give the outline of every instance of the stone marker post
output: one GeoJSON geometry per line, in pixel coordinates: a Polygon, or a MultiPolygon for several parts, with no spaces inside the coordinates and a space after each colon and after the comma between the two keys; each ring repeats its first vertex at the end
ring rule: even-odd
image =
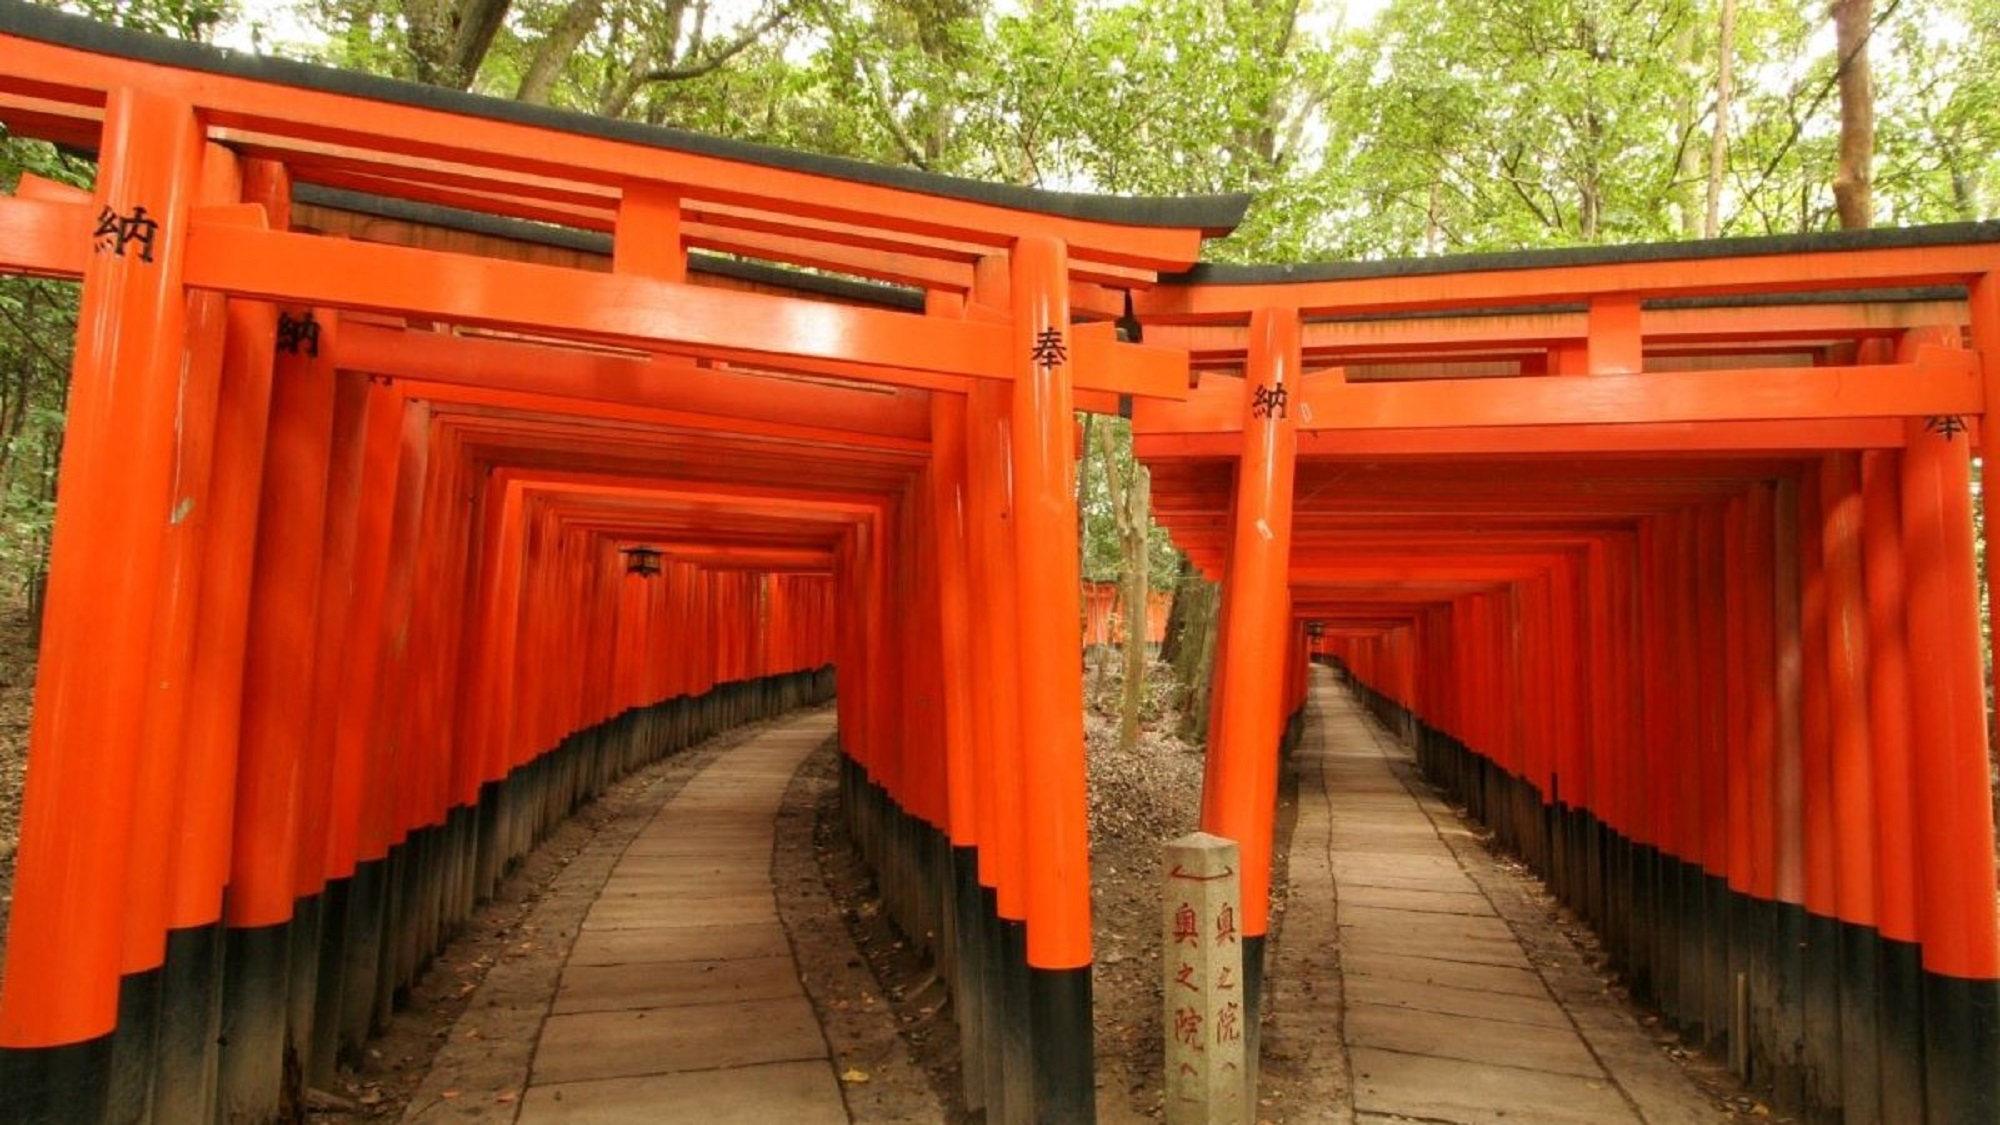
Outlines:
{"type": "Polygon", "coordinates": [[[1243,984],[1243,955],[1238,922],[1240,881],[1237,843],[1198,831],[1165,845],[1163,918],[1164,1011],[1166,1054],[1166,1120],[1169,1125],[1243,1125],[1248,1121],[1246,1047],[1248,1029],[1243,984]]]}

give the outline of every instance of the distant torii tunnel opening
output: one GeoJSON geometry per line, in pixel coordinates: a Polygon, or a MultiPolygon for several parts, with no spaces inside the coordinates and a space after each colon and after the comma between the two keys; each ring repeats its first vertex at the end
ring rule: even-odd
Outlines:
{"type": "Polygon", "coordinates": [[[729,725],[837,695],[845,810],[909,934],[933,934],[965,1034],[965,1100],[997,1122],[1087,1122],[1094,1116],[1074,411],[1129,412],[1169,530],[1226,592],[1201,826],[1241,843],[1252,1000],[1265,938],[1280,738],[1315,658],[1337,660],[1444,783],[1596,926],[1644,997],[1783,1101],[1861,1121],[1990,1122],[2000,1108],[2000,979],[1970,474],[2000,364],[2000,229],[1990,225],[1463,260],[1237,270],[1195,266],[1203,239],[1235,226],[1245,199],[1121,200],[1026,191],[777,151],[119,33],[39,9],[0,6],[0,118],[10,131],[98,153],[94,190],[28,178],[0,206],[0,270],[83,281],[15,902],[0,993],[0,1112],[31,1122],[270,1120],[364,1041],[502,872],[573,808],[627,770],[729,725]]]}

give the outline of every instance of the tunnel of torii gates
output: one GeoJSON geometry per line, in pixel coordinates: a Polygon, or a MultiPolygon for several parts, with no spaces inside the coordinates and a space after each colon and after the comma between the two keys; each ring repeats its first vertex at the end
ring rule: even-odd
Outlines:
{"type": "Polygon", "coordinates": [[[1239,221],[1242,197],[1148,200],[1045,193],[831,160],[153,39],[10,3],[0,7],[0,122],[99,158],[92,192],[28,177],[0,205],[0,270],[83,282],[16,883],[0,991],[0,1117],[10,1122],[271,1121],[361,1045],[500,875],[564,814],[627,770],[732,724],[835,696],[846,814],[906,930],[930,945],[955,993],[967,1103],[1004,1122],[1091,1120],[1090,896],[1080,678],[1074,411],[1127,412],[1174,540],[1226,589],[1201,826],[1240,842],[1249,968],[1262,965],[1280,748],[1315,659],[1336,662],[1442,783],[1595,927],[1636,993],[1780,1103],[1859,1123],[2000,1119],[2000,969],[1970,468],[2000,373],[2000,225],[1410,261],[1261,268],[1196,266],[1202,242],[1239,221]]]}

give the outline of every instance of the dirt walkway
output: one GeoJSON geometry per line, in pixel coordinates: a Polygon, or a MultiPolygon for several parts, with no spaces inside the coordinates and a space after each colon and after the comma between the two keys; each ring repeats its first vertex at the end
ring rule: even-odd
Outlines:
{"type": "Polygon", "coordinates": [[[1535,900],[1535,880],[1505,869],[1417,776],[1409,754],[1326,673],[1316,671],[1312,694],[1315,721],[1299,751],[1299,813],[1293,837],[1288,908],[1273,965],[1274,1012],[1281,1047],[1312,1050],[1303,1068],[1318,1088],[1295,1104],[1318,1104],[1324,1112],[1289,1120],[1355,1121],[1363,1125],[1405,1120],[1486,1125],[1525,1121],[1585,1125],[1691,1125],[1726,1119],[1606,990],[1535,900]]]}
{"type": "Polygon", "coordinates": [[[557,979],[490,974],[476,993],[403,1118],[406,1122],[575,1123],[655,1122],[669,1105],[676,1120],[836,1125],[849,1120],[839,1060],[830,1050],[778,911],[771,882],[773,821],[799,764],[832,732],[832,711],[822,710],[779,722],[723,752],[664,802],[611,863],[578,872],[577,885],[551,887],[551,899],[591,896],[557,979]]]}
{"type": "MultiPolygon", "coordinates": [[[[950,1121],[951,1060],[928,1057],[956,1045],[932,1019],[949,1011],[929,970],[914,962],[886,978],[879,954],[911,960],[891,930],[855,945],[850,928],[879,918],[867,884],[821,887],[832,845],[809,843],[832,776],[810,752],[827,741],[833,717],[826,710],[775,722],[713,751],[657,809],[634,809],[644,824],[586,849],[550,886],[525,931],[559,939],[532,974],[505,960],[478,986],[403,1118],[417,1124],[659,1121],[659,1106],[676,1106],[674,1120],[905,1123],[950,1121]],[[787,852],[772,860],[773,822],[787,852]]],[[[1418,778],[1405,752],[1327,675],[1314,679],[1312,722],[1295,757],[1287,893],[1271,953],[1260,1123],[1495,1125],[1518,1122],[1690,1125],[1726,1119],[1606,988],[1551,917],[1536,882],[1495,857],[1418,778]]],[[[1159,1113],[1139,1063],[1117,1036],[1099,1046],[1104,1121],[1145,1121],[1159,1113]]],[[[1099,995],[1101,1025],[1143,1029],[1158,997],[1138,978],[1099,995]]],[[[1156,879],[1107,878],[1099,905],[1106,922],[1155,910],[1156,879]]]]}

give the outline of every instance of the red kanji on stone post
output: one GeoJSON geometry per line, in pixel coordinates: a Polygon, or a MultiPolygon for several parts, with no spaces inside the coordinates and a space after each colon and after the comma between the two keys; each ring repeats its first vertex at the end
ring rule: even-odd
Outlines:
{"type": "Polygon", "coordinates": [[[1169,1125],[1238,1125],[1247,1121],[1245,1016],[1241,998],[1242,950],[1238,920],[1241,894],[1238,845],[1228,839],[1197,832],[1168,843],[1165,856],[1166,886],[1162,903],[1165,991],[1164,1014],[1168,1085],[1165,1116],[1169,1125]]]}

